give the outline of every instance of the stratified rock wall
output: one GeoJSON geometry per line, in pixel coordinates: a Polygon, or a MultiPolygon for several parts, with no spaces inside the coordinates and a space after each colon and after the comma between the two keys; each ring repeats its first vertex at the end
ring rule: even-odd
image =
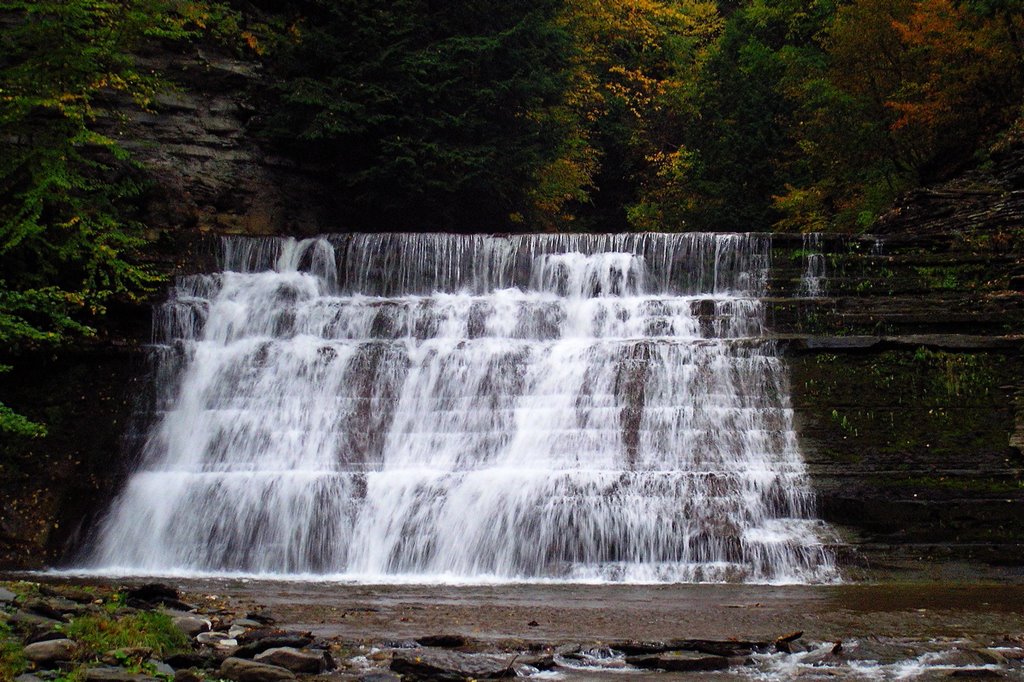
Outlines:
{"type": "Polygon", "coordinates": [[[1024,294],[1016,290],[1020,270],[1019,249],[1009,233],[955,235],[952,231],[943,234],[821,239],[817,249],[826,263],[821,297],[799,298],[800,283],[809,255],[805,239],[776,237],[773,255],[773,329],[786,348],[797,427],[819,499],[820,516],[840,526],[855,551],[846,555],[854,568],[943,572],[956,562],[984,565],[1024,565],[1024,458],[1021,453],[1021,397],[1024,393],[1024,294]]]}

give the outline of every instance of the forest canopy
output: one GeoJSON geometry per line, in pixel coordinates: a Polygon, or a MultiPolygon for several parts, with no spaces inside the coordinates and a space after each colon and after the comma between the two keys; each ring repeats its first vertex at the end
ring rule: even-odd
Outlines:
{"type": "MultiPolygon", "coordinates": [[[[215,43],[263,69],[250,131],[297,166],[327,169],[344,211],[336,228],[359,230],[545,231],[704,230],[866,231],[902,192],[984,164],[991,150],[1024,134],[1024,0],[473,0],[311,0],[196,2],[180,0],[0,0],[0,340],[5,358],[89,336],[111,300],[144,299],[159,279],[145,263],[145,214],[139,210],[148,175],[110,130],[126,109],[147,110],[156,93],[174,86],[168,76],[139,66],[139,50],[215,43]]],[[[0,404],[0,430],[36,436],[43,429],[0,404]]]]}

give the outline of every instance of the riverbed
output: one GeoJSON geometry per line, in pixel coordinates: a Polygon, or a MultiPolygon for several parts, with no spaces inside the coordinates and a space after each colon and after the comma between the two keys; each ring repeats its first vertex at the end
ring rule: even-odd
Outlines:
{"type": "Polygon", "coordinates": [[[454,585],[374,585],[331,582],[236,579],[167,580],[197,604],[227,604],[238,613],[261,607],[272,613],[281,627],[308,631],[325,640],[343,643],[348,658],[333,679],[352,679],[387,662],[388,652],[401,651],[427,635],[451,634],[464,636],[471,651],[555,652],[556,667],[535,673],[539,679],[794,679],[938,679],[953,675],[1024,680],[1024,585],[941,583],[911,584],[846,584],[825,586],[545,584],[454,585]],[[759,652],[726,671],[695,673],[654,673],[633,669],[615,649],[617,643],[687,639],[767,641],[802,631],[789,653],[759,652]]]}

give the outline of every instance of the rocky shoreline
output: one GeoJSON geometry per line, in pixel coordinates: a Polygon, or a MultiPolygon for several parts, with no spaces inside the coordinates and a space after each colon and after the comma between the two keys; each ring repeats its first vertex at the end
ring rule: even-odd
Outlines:
{"type": "MultiPolygon", "coordinates": [[[[236,594],[219,595],[185,592],[158,582],[125,587],[96,584],[20,582],[0,583],[0,678],[23,682],[162,682],[327,680],[338,681],[458,680],[533,677],[540,679],[597,679],[626,672],[663,679],[789,679],[797,673],[855,680],[870,665],[912,672],[916,665],[934,677],[1007,677],[1024,673],[1024,634],[1018,633],[981,641],[931,639],[927,644],[913,645],[909,639],[867,638],[815,642],[798,630],[769,638],[757,636],[764,628],[751,628],[752,638],[596,640],[570,622],[558,637],[497,638],[445,631],[408,637],[400,626],[369,637],[326,633],[324,628],[295,623],[296,608],[275,603],[268,607],[236,594]]],[[[315,616],[316,608],[299,606],[301,616],[315,616]]],[[[335,617],[340,621],[352,616],[346,611],[335,617]]],[[[541,632],[532,620],[526,629],[541,632]]]]}

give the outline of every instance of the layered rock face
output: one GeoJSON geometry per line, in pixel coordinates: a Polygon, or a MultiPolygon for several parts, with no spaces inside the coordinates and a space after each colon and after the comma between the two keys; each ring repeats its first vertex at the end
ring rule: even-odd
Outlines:
{"type": "Polygon", "coordinates": [[[1020,352],[1024,338],[1024,297],[1018,289],[1021,266],[1011,235],[994,231],[992,235],[908,234],[854,238],[775,238],[772,327],[785,341],[797,427],[824,518],[846,529],[853,550],[849,565],[866,569],[892,567],[941,573],[950,568],[949,562],[1019,565],[1024,561],[1024,494],[1022,444],[1024,373],[1020,352]],[[817,296],[807,296],[808,278],[817,278],[817,296]],[[944,560],[942,567],[926,560],[944,560]]]}

